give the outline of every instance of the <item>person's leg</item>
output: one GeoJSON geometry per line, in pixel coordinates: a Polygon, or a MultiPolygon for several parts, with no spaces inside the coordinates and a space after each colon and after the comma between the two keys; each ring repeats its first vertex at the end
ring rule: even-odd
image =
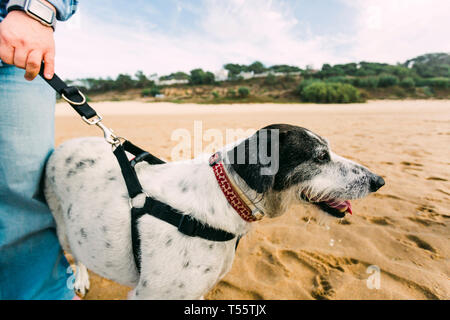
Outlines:
{"type": "Polygon", "coordinates": [[[45,162],[54,148],[54,118],[55,92],[39,77],[30,83],[23,78],[24,71],[11,66],[4,66],[0,68],[0,299],[73,299],[74,291],[68,287],[69,267],[56,236],[54,220],[43,197],[40,184],[45,162]]]}

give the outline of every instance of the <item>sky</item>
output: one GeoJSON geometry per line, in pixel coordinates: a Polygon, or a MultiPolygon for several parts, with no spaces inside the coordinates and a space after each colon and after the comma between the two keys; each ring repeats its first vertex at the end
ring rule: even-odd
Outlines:
{"type": "Polygon", "coordinates": [[[216,72],[226,63],[248,64],[259,60],[267,66],[281,64],[319,68],[325,63],[333,64],[364,61],[398,63],[425,53],[438,52],[450,52],[450,1],[446,0],[213,0],[98,0],[92,1],[80,0],[78,11],[69,21],[59,23],[55,34],[56,42],[56,71],[62,78],[115,77],[120,73],[134,74],[139,69],[148,75],[153,74],[164,75],[179,71],[188,72],[196,67],[216,72]]]}

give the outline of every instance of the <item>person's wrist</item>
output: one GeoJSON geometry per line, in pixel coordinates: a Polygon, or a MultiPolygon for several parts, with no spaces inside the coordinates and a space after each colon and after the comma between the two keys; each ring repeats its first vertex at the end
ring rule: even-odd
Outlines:
{"type": "MultiPolygon", "coordinates": [[[[12,10],[7,13],[7,16],[14,15],[20,15],[27,18],[32,20],[36,21],[38,20],[34,18],[28,15],[28,14],[21,10],[12,10]]],[[[45,0],[37,0],[44,4],[53,11],[53,12],[56,18],[57,11],[55,7],[49,2],[45,0]]],[[[55,30],[54,26],[50,27],[51,26],[46,26],[53,29],[53,31],[55,30]]]]}

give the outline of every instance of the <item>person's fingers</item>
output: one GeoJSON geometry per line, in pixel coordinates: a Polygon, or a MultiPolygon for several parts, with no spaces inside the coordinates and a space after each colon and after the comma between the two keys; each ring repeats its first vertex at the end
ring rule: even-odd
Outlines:
{"type": "Polygon", "coordinates": [[[26,49],[22,48],[15,48],[13,63],[16,67],[20,68],[25,69],[27,60],[28,52],[26,49]]]}
{"type": "Polygon", "coordinates": [[[53,50],[52,50],[45,53],[44,58],[45,67],[44,70],[44,74],[45,78],[50,80],[51,79],[53,78],[55,66],[55,54],[53,50]]]}
{"type": "Polygon", "coordinates": [[[29,80],[33,80],[39,73],[43,57],[43,53],[42,52],[37,50],[34,50],[29,53],[26,64],[26,68],[25,79],[29,80]]]}
{"type": "Polygon", "coordinates": [[[15,50],[14,47],[2,43],[1,45],[0,43],[0,61],[1,59],[4,63],[12,65],[14,62],[14,54],[15,50]]]}

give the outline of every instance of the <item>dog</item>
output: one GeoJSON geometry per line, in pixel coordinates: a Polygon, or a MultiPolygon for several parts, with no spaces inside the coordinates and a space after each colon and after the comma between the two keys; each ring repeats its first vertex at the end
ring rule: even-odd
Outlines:
{"type": "MultiPolygon", "coordinates": [[[[87,268],[104,277],[134,288],[129,294],[129,299],[201,299],[230,270],[234,258],[237,239],[248,233],[252,223],[243,219],[228,201],[220,187],[208,160],[203,157],[182,161],[153,165],[143,162],[137,164],[135,170],[143,188],[148,195],[207,225],[237,235],[234,239],[222,243],[184,235],[176,227],[150,215],[141,216],[138,223],[141,251],[141,268],[139,273],[134,260],[131,237],[129,196],[118,163],[111,151],[111,146],[100,138],[80,138],[65,142],[56,149],[47,162],[44,180],[44,194],[56,222],[58,237],[63,249],[74,256],[77,269],[74,286],[82,295],[90,288],[87,268]]],[[[385,183],[383,178],[371,172],[363,166],[333,153],[327,140],[305,128],[286,124],[274,124],[261,129],[248,138],[221,149],[227,174],[241,194],[246,196],[268,219],[282,215],[294,202],[315,206],[322,216],[341,218],[352,212],[350,200],[364,197],[382,187],[385,183]],[[256,151],[251,142],[256,142],[271,152],[271,164],[251,155],[256,151]],[[265,172],[274,162],[278,162],[274,170],[265,172]]],[[[143,206],[146,196],[142,194],[133,199],[133,207],[143,206]]]]}

